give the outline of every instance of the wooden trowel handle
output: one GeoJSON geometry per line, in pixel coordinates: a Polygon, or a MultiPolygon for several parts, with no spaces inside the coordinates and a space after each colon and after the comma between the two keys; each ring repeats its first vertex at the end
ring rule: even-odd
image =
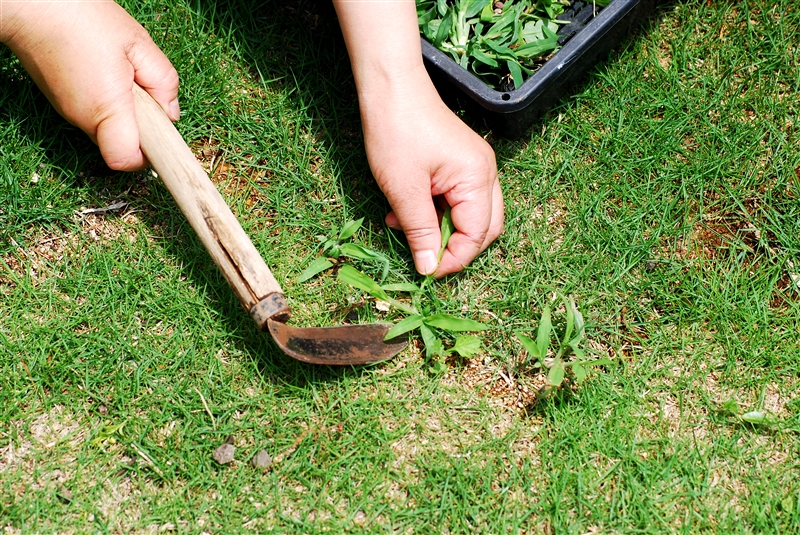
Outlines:
{"type": "Polygon", "coordinates": [[[266,328],[266,322],[270,318],[282,321],[288,319],[289,311],[279,284],[202,167],[158,103],[141,87],[134,85],[133,90],[141,149],[159,176],[242,304],[261,328],[266,328]]]}

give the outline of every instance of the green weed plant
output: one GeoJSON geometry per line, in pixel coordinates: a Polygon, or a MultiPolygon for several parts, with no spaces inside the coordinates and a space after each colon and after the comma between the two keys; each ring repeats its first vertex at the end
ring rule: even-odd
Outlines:
{"type": "Polygon", "coordinates": [[[586,352],[581,345],[586,336],[584,319],[572,296],[567,297],[559,296],[566,309],[566,323],[563,337],[559,340],[552,318],[552,311],[550,305],[545,306],[541,316],[535,341],[518,330],[515,334],[532,359],[536,359],[532,366],[547,370],[547,382],[541,393],[547,396],[562,385],[569,370],[577,383],[583,382],[587,376],[588,369],[593,366],[609,365],[614,363],[607,358],[595,359],[587,359],[586,352]],[[555,354],[551,363],[547,362],[548,355],[552,340],[555,336],[557,343],[553,350],[555,354]],[[570,356],[574,356],[574,360],[568,360],[570,356]]]}

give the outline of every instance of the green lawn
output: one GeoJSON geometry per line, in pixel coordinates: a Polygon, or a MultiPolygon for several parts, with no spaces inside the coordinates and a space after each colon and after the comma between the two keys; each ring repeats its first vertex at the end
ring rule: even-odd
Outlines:
{"type": "MultiPolygon", "coordinates": [[[[530,533],[794,533],[800,531],[800,396],[800,8],[795,1],[687,1],[660,6],[656,16],[601,64],[520,141],[500,140],[467,117],[494,146],[507,205],[506,232],[466,272],[435,283],[437,310],[490,324],[476,358],[449,357],[444,373],[435,370],[419,340],[388,363],[354,369],[315,368],[289,359],[253,326],[161,184],[149,173],[110,173],[87,138],[57,115],[4,48],[0,52],[0,524],[3,533],[530,533]],[[585,317],[588,355],[615,361],[542,400],[535,394],[545,380],[514,335],[519,330],[534,336],[542,311],[556,293],[573,296],[585,317]],[[236,448],[235,462],[222,467],[211,458],[215,448],[230,439],[236,448]],[[263,448],[276,459],[268,471],[255,470],[248,461],[263,448]]],[[[402,314],[380,312],[369,296],[339,282],[331,270],[304,284],[297,277],[319,250],[319,240],[352,219],[367,218],[354,240],[391,258],[388,282],[418,282],[403,238],[382,224],[388,205],[372,181],[361,142],[356,97],[344,46],[330,4],[228,1],[122,2],[148,29],[182,76],[180,129],[285,288],[298,325],[334,325],[349,318],[398,320],[402,314]]],[[[557,306],[552,319],[559,333],[565,326],[564,309],[557,306]]],[[[377,264],[351,262],[360,269],[379,275],[377,264]]]]}

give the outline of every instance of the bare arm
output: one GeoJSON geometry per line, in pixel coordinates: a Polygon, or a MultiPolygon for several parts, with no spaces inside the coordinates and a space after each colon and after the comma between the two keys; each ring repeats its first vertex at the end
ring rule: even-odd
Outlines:
{"type": "Polygon", "coordinates": [[[462,122],[441,101],[423,65],[414,0],[333,0],[351,60],[358,93],[367,154],[375,178],[393,208],[386,220],[389,226],[403,230],[411,247],[417,269],[420,273],[441,276],[458,271],[467,265],[503,231],[503,203],[493,151],[489,145],[462,122]],[[441,242],[435,197],[442,197],[451,208],[456,231],[438,268],[436,258],[441,242]]]}

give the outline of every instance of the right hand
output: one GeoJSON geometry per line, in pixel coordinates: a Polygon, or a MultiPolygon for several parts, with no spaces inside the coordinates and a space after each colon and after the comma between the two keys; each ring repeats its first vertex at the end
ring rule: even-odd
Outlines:
{"type": "Polygon", "coordinates": [[[8,45],[55,108],[64,118],[85,132],[98,146],[107,165],[113,169],[128,171],[141,169],[147,162],[140,148],[132,91],[133,83],[137,83],[150,93],[173,121],[179,120],[178,73],[141,25],[114,1],[72,2],[12,2],[4,3],[0,40],[8,45]]]}
{"type": "Polygon", "coordinates": [[[404,232],[412,252],[417,270],[424,275],[434,274],[438,278],[461,270],[502,233],[504,206],[493,150],[488,143],[468,127],[442,103],[425,71],[420,68],[420,73],[407,75],[391,87],[383,86],[376,100],[365,92],[360,95],[366,148],[371,170],[393,209],[386,219],[388,226],[404,232]],[[439,197],[452,208],[451,216],[455,229],[439,264],[437,258],[441,243],[440,223],[437,214],[437,201],[439,197]]]}

